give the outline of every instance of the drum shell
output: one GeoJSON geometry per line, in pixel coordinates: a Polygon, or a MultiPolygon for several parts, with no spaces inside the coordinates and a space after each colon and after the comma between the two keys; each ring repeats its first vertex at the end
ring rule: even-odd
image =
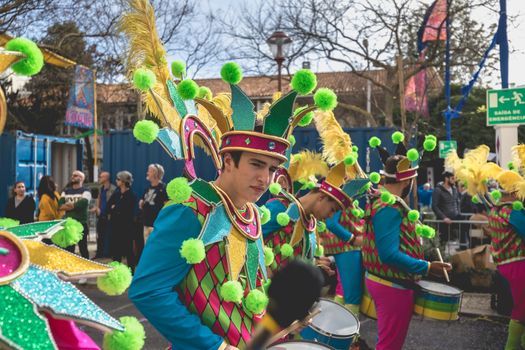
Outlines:
{"type": "MultiPolygon", "coordinates": [[[[450,321],[459,319],[459,313],[462,297],[462,291],[455,288],[458,293],[453,293],[441,292],[436,290],[432,290],[422,287],[421,290],[417,291],[414,304],[414,313],[432,319],[450,321]]],[[[432,282],[424,282],[431,286],[438,287],[443,284],[432,282]]],[[[443,285],[450,289],[450,286],[443,285]]]]}
{"type": "Polygon", "coordinates": [[[306,340],[302,340],[298,341],[287,341],[275,344],[267,348],[267,350],[307,350],[305,349],[312,350],[335,350],[334,348],[328,345],[306,340]]]}

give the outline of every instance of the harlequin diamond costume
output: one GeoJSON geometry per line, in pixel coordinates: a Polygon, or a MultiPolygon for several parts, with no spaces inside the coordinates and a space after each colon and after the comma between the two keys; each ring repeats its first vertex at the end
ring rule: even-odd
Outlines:
{"type": "MultiPolygon", "coordinates": [[[[125,346],[129,349],[141,349],[144,343],[145,332],[137,319],[125,317],[118,321],[109,315],[69,282],[83,278],[98,277],[98,284],[100,289],[111,295],[116,295],[124,292],[131,281],[131,273],[126,266],[116,263],[108,265],[94,262],[79,257],[60,248],[75,244],[82,238],[83,227],[73,219],[33,223],[18,226],[18,221],[2,218],[0,225],[0,348],[17,349],[73,349],[94,350],[99,349],[98,345],[85,333],[78,328],[76,322],[98,328],[106,333],[104,340],[104,349],[121,349],[125,346]],[[48,245],[40,242],[45,238],[50,239],[58,246],[48,245]]],[[[44,64],[43,56],[36,44],[26,39],[19,38],[8,41],[5,48],[0,48],[0,72],[10,67],[18,74],[31,75],[38,73],[44,64]]],[[[3,129],[6,121],[6,105],[4,93],[0,90],[0,133],[3,129]]]]}
{"type": "Polygon", "coordinates": [[[145,331],[135,318],[122,317],[119,322],[96,305],[70,282],[82,278],[100,277],[97,282],[100,289],[111,295],[115,295],[123,293],[131,281],[131,273],[126,266],[118,263],[107,265],[87,260],[53,245],[48,245],[41,242],[43,238],[51,239],[55,243],[64,246],[75,243],[82,237],[82,225],[70,219],[13,226],[9,219],[1,219],[0,224],[0,297],[2,307],[0,309],[0,347],[12,349],[74,349],[95,350],[100,348],[91,338],[77,327],[76,323],[88,325],[107,333],[104,339],[104,349],[120,349],[127,345],[129,349],[141,349],[144,343],[145,331]]]}
{"type": "Polygon", "coordinates": [[[514,155],[513,170],[503,170],[493,163],[486,163],[490,149],[483,145],[465,154],[464,159],[459,159],[455,152],[447,157],[447,165],[453,168],[458,180],[465,183],[468,191],[476,202],[482,202],[488,207],[488,227],[491,240],[492,256],[500,273],[506,278],[510,285],[513,302],[509,332],[505,349],[520,349],[521,338],[525,341],[525,215],[522,202],[525,198],[525,180],[522,176],[525,172],[525,145],[518,145],[513,148],[514,155]],[[501,189],[488,193],[487,182],[491,179],[496,180],[501,189]]]}
{"type": "MultiPolygon", "coordinates": [[[[416,149],[406,151],[401,133],[397,133],[392,137],[397,144],[396,154],[391,156],[386,150],[380,146],[381,140],[374,136],[370,141],[370,145],[378,150],[384,167],[381,173],[384,180],[383,186],[376,193],[372,194],[366,208],[365,219],[365,233],[362,251],[363,255],[363,263],[366,270],[365,285],[375,304],[378,323],[378,341],[375,349],[401,349],[408,330],[414,307],[414,296],[413,283],[429,272],[430,263],[424,260],[422,243],[418,233],[424,230],[418,227],[418,212],[410,210],[401,197],[406,197],[417,174],[419,153],[416,149]],[[388,192],[389,184],[398,184],[406,182],[403,192],[396,196],[388,192]]],[[[425,149],[430,150],[434,149],[436,144],[435,137],[425,139],[425,149]]],[[[371,181],[378,183],[379,174],[370,174],[371,181]]]]}
{"type": "MultiPolygon", "coordinates": [[[[175,81],[167,71],[164,51],[156,34],[152,9],[148,1],[135,1],[130,12],[125,15],[122,23],[131,43],[128,68],[133,75],[135,86],[143,91],[148,110],[166,127],[160,130],[153,121],[141,121],[135,126],[134,133],[137,138],[146,142],[158,141],[173,158],[185,160],[185,171],[191,182],[183,178],[173,179],[166,187],[171,201],[160,212],[142,255],[129,292],[130,299],[158,331],[171,342],[173,349],[223,349],[229,344],[238,347],[244,346],[250,338],[255,324],[264,312],[267,301],[262,286],[266,276],[266,262],[258,207],[247,202],[244,211],[236,207],[227,193],[215,183],[203,181],[197,177],[193,163],[195,145],[203,145],[214,160],[219,174],[222,166],[222,154],[240,151],[250,154],[262,155],[284,163],[289,145],[287,139],[294,125],[302,118],[304,114],[293,115],[293,106],[297,91],[291,91],[271,105],[262,119],[262,125],[257,125],[254,105],[237,85],[243,77],[240,68],[234,63],[225,64],[220,74],[231,87],[231,95],[202,98],[196,98],[197,88],[192,80],[175,81]]],[[[180,64],[171,67],[175,76],[181,78],[180,64]]],[[[310,92],[313,88],[311,83],[299,90],[310,92]]],[[[219,175],[217,182],[230,175],[225,173],[219,175]]],[[[310,77],[312,73],[302,72],[310,77]]]]}
{"type": "Polygon", "coordinates": [[[347,193],[351,200],[345,206],[326,221],[326,230],[319,233],[324,250],[325,255],[334,257],[337,269],[338,283],[336,289],[336,300],[345,306],[355,314],[359,312],[363,290],[363,271],[361,253],[361,248],[354,245],[356,237],[362,235],[364,210],[360,209],[357,198],[365,195],[369,187],[369,181],[357,162],[358,150],[352,143],[348,134],[344,132],[332,113],[317,114],[315,122],[323,144],[323,156],[331,164],[347,161],[346,169],[347,193]]]}

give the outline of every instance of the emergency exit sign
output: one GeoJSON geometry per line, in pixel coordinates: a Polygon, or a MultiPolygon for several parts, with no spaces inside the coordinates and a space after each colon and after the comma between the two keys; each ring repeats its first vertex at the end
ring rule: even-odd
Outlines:
{"type": "Polygon", "coordinates": [[[487,90],[487,125],[489,126],[511,124],[525,124],[525,88],[512,88],[514,89],[491,90],[487,90]]]}

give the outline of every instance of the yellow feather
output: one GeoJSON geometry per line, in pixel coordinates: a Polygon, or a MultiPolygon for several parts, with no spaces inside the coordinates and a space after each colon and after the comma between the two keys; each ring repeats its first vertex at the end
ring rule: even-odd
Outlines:
{"type": "Polygon", "coordinates": [[[307,181],[315,177],[326,177],[328,173],[329,168],[325,161],[322,158],[323,155],[306,150],[293,155],[288,171],[292,181],[301,181],[299,180],[307,181]]]}
{"type": "Polygon", "coordinates": [[[119,30],[125,34],[128,40],[126,67],[129,79],[137,68],[144,67],[150,69],[154,72],[157,79],[157,83],[153,88],[160,105],[159,107],[149,92],[143,93],[143,100],[146,105],[147,111],[159,119],[162,125],[171,127],[177,129],[179,123],[181,118],[172,104],[166,83],[170,77],[170,73],[167,65],[166,52],[161,42],[156,29],[154,9],[148,0],[128,0],[128,10],[122,16],[119,23],[119,30]],[[163,120],[165,115],[167,121],[163,120]]]}
{"type": "Polygon", "coordinates": [[[517,145],[512,148],[513,157],[513,161],[517,169],[523,174],[525,174],[525,144],[519,144],[521,145],[517,145]]]}
{"type": "Polygon", "coordinates": [[[519,190],[520,184],[520,183],[524,181],[524,179],[517,173],[513,171],[506,170],[501,172],[499,176],[497,176],[496,180],[505,191],[510,192],[514,192],[518,190],[519,190]]]}

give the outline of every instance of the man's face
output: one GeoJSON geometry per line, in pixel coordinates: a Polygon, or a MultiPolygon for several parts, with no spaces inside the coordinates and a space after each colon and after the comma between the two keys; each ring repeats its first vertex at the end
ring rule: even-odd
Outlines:
{"type": "Polygon", "coordinates": [[[456,184],[456,180],[455,176],[451,176],[447,178],[448,183],[449,185],[454,186],[456,184]]]}
{"type": "Polygon", "coordinates": [[[16,194],[16,195],[21,196],[25,195],[26,191],[26,188],[24,183],[18,183],[15,188],[14,191],[16,194]]]}
{"type": "Polygon", "coordinates": [[[149,181],[151,181],[157,178],[157,171],[154,166],[149,166],[147,170],[146,179],[149,181]]]}
{"type": "Polygon", "coordinates": [[[401,197],[402,199],[406,199],[410,193],[413,187],[413,183],[415,180],[415,178],[411,178],[413,179],[405,180],[402,182],[406,182],[406,187],[404,187],[402,193],[401,192],[401,197]]]}
{"type": "Polygon", "coordinates": [[[324,220],[334,215],[337,211],[341,209],[338,203],[327,195],[323,193],[319,193],[319,200],[315,204],[313,208],[312,213],[316,219],[320,220],[324,220]]]}
{"type": "Polygon", "coordinates": [[[83,178],[81,174],[77,172],[73,172],[71,178],[71,183],[74,184],[81,184],[83,182],[83,178]]]}
{"type": "Polygon", "coordinates": [[[232,192],[240,202],[248,202],[255,203],[268,188],[271,180],[280,163],[277,159],[270,157],[246,151],[241,154],[238,166],[236,167],[233,159],[230,154],[226,153],[224,157],[224,176],[228,177],[232,188],[232,192]]]}
{"type": "Polygon", "coordinates": [[[99,174],[99,181],[98,179],[99,184],[105,184],[109,182],[109,173],[105,172],[103,172],[99,174]]]}

